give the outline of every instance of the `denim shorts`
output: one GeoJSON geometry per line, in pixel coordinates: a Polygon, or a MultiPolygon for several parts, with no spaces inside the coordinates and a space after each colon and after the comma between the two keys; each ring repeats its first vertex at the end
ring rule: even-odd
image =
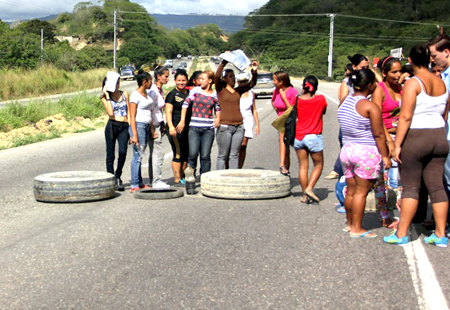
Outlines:
{"type": "Polygon", "coordinates": [[[323,138],[322,134],[307,134],[301,141],[296,139],[295,139],[294,143],[294,147],[296,150],[301,149],[305,149],[312,153],[323,151],[323,138]]]}

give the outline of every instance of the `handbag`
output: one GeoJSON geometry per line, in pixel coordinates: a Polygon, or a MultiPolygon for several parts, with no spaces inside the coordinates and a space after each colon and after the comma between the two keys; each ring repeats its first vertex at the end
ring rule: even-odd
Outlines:
{"type": "Polygon", "coordinates": [[[278,116],[278,118],[273,121],[271,125],[281,133],[284,133],[285,131],[285,127],[286,121],[291,112],[293,108],[293,106],[290,106],[282,115],[278,116]]]}

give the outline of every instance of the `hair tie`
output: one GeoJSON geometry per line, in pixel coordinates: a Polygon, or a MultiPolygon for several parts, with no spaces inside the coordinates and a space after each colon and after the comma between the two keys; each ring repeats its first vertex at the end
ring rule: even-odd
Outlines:
{"type": "Polygon", "coordinates": [[[313,91],[313,87],[309,82],[305,82],[304,89],[308,89],[311,94],[313,91]]]}
{"type": "Polygon", "coordinates": [[[383,62],[381,68],[382,72],[384,68],[384,66],[387,61],[388,60],[394,58],[391,56],[390,56],[386,57],[386,58],[383,62]]]}
{"type": "Polygon", "coordinates": [[[354,73],[351,77],[352,79],[356,79],[357,78],[355,74],[354,73]]]}

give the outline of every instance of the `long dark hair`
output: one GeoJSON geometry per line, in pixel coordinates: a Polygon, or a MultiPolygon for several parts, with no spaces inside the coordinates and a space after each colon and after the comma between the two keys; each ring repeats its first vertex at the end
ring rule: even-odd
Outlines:
{"type": "Polygon", "coordinates": [[[292,82],[291,84],[290,78],[287,72],[280,70],[281,71],[277,71],[273,74],[277,77],[278,81],[282,82],[283,84],[283,86],[289,87],[293,87],[292,82]]]}

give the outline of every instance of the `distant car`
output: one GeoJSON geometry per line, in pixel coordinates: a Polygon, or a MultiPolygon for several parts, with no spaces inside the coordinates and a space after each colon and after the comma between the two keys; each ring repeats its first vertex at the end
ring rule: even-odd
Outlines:
{"type": "Polygon", "coordinates": [[[180,55],[179,53],[177,56],[177,59],[181,59],[182,57],[181,53],[180,55]]]}
{"type": "Polygon", "coordinates": [[[171,59],[166,59],[164,65],[165,67],[169,68],[173,68],[173,60],[171,59]]]}
{"type": "Polygon", "coordinates": [[[187,62],[182,62],[179,64],[179,68],[186,69],[187,67],[187,62]]]}
{"type": "Polygon", "coordinates": [[[218,57],[216,57],[214,61],[215,64],[220,64],[221,62],[220,58],[218,57]]]}
{"type": "Polygon", "coordinates": [[[275,87],[272,81],[273,79],[273,74],[271,73],[259,73],[257,79],[257,84],[253,87],[252,91],[254,92],[255,96],[255,98],[263,96],[272,96],[275,89],[275,87]]]}
{"type": "Polygon", "coordinates": [[[193,59],[192,58],[192,55],[188,55],[187,58],[189,60],[193,59]]]}
{"type": "Polygon", "coordinates": [[[135,78],[135,73],[134,73],[136,69],[134,66],[121,66],[119,70],[120,78],[123,80],[134,80],[135,78]]]}

